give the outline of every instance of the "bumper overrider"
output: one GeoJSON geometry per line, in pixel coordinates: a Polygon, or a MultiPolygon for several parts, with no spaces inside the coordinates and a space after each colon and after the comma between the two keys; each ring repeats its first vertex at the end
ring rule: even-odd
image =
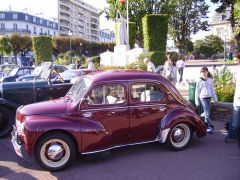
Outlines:
{"type": "Polygon", "coordinates": [[[19,157],[23,157],[22,151],[22,147],[21,145],[23,144],[23,140],[19,137],[16,126],[14,124],[13,129],[12,134],[11,132],[12,137],[11,141],[13,146],[16,153],[19,157]]]}

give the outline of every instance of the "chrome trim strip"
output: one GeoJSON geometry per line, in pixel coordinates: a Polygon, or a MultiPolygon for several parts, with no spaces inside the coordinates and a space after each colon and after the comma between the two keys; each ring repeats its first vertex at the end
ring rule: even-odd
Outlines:
{"type": "Polygon", "coordinates": [[[160,106],[165,106],[168,104],[158,104],[146,105],[143,104],[136,106],[137,105],[133,106],[127,106],[127,105],[124,107],[108,107],[96,108],[92,108],[85,110],[80,110],[83,112],[90,111],[95,110],[93,111],[100,110],[104,110],[102,109],[107,110],[118,109],[122,109],[135,108],[142,107],[140,108],[145,107],[160,106]]]}
{"type": "Polygon", "coordinates": [[[157,142],[156,138],[155,140],[142,142],[130,144],[122,145],[115,146],[105,149],[94,151],[86,152],[82,153],[80,153],[84,155],[85,154],[92,154],[102,152],[113,149],[115,148],[128,146],[137,145],[150,143],[157,142]]]}

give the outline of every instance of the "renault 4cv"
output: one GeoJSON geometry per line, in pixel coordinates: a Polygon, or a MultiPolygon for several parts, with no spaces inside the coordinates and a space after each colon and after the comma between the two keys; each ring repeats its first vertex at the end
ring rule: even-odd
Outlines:
{"type": "Polygon", "coordinates": [[[71,87],[73,85],[69,83],[63,83],[61,77],[57,78],[53,81],[50,79],[52,72],[53,68],[52,67],[52,63],[46,61],[43,65],[43,71],[41,75],[41,79],[34,79],[33,81],[23,82],[6,82],[0,83],[0,138],[5,136],[9,134],[12,130],[13,125],[15,121],[15,116],[16,110],[19,106],[41,101],[46,100],[59,98],[65,96],[65,95],[71,87]]]}
{"type": "Polygon", "coordinates": [[[189,145],[194,134],[198,137],[202,137],[206,135],[206,128],[200,116],[196,114],[194,107],[186,100],[182,97],[174,86],[168,80],[161,76],[153,73],[133,71],[108,71],[93,73],[85,76],[77,81],[63,98],[41,102],[19,107],[16,114],[16,122],[12,136],[12,143],[17,154],[22,156],[23,146],[29,154],[34,156],[39,165],[48,170],[53,171],[61,170],[74,161],[77,154],[90,154],[112,149],[117,147],[154,142],[166,143],[171,148],[175,150],[183,150],[189,145]]]}

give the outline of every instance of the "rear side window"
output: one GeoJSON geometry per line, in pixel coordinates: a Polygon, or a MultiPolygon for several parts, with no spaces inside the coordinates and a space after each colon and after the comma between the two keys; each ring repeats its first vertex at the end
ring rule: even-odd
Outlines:
{"type": "Polygon", "coordinates": [[[151,83],[139,83],[137,84],[133,84],[131,87],[131,98],[132,102],[138,103],[140,102],[144,103],[145,102],[159,102],[164,101],[164,95],[161,91],[160,87],[158,85],[151,83]]]}

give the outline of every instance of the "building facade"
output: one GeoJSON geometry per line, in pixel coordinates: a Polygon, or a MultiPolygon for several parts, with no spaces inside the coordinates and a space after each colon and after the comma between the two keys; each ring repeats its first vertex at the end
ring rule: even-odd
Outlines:
{"type": "Polygon", "coordinates": [[[110,29],[102,29],[104,30],[100,30],[100,42],[113,43],[115,42],[115,32],[113,31],[108,30],[110,29]]]}
{"type": "Polygon", "coordinates": [[[217,35],[219,37],[224,41],[228,42],[232,39],[233,35],[233,32],[231,27],[230,16],[230,10],[229,8],[223,13],[215,13],[213,20],[211,24],[212,29],[212,33],[213,35],[217,35]]]}
{"type": "Polygon", "coordinates": [[[80,0],[59,0],[58,3],[58,15],[59,31],[60,35],[65,35],[65,36],[69,35],[69,31],[73,36],[77,36],[91,42],[99,42],[100,40],[99,25],[99,19],[98,10],[92,6],[80,0]]]}
{"type": "Polygon", "coordinates": [[[0,34],[3,35],[7,35],[16,33],[17,34],[24,35],[28,35],[32,36],[37,35],[48,35],[53,36],[58,35],[58,23],[42,18],[25,13],[21,12],[13,11],[0,11],[0,34]]]}

